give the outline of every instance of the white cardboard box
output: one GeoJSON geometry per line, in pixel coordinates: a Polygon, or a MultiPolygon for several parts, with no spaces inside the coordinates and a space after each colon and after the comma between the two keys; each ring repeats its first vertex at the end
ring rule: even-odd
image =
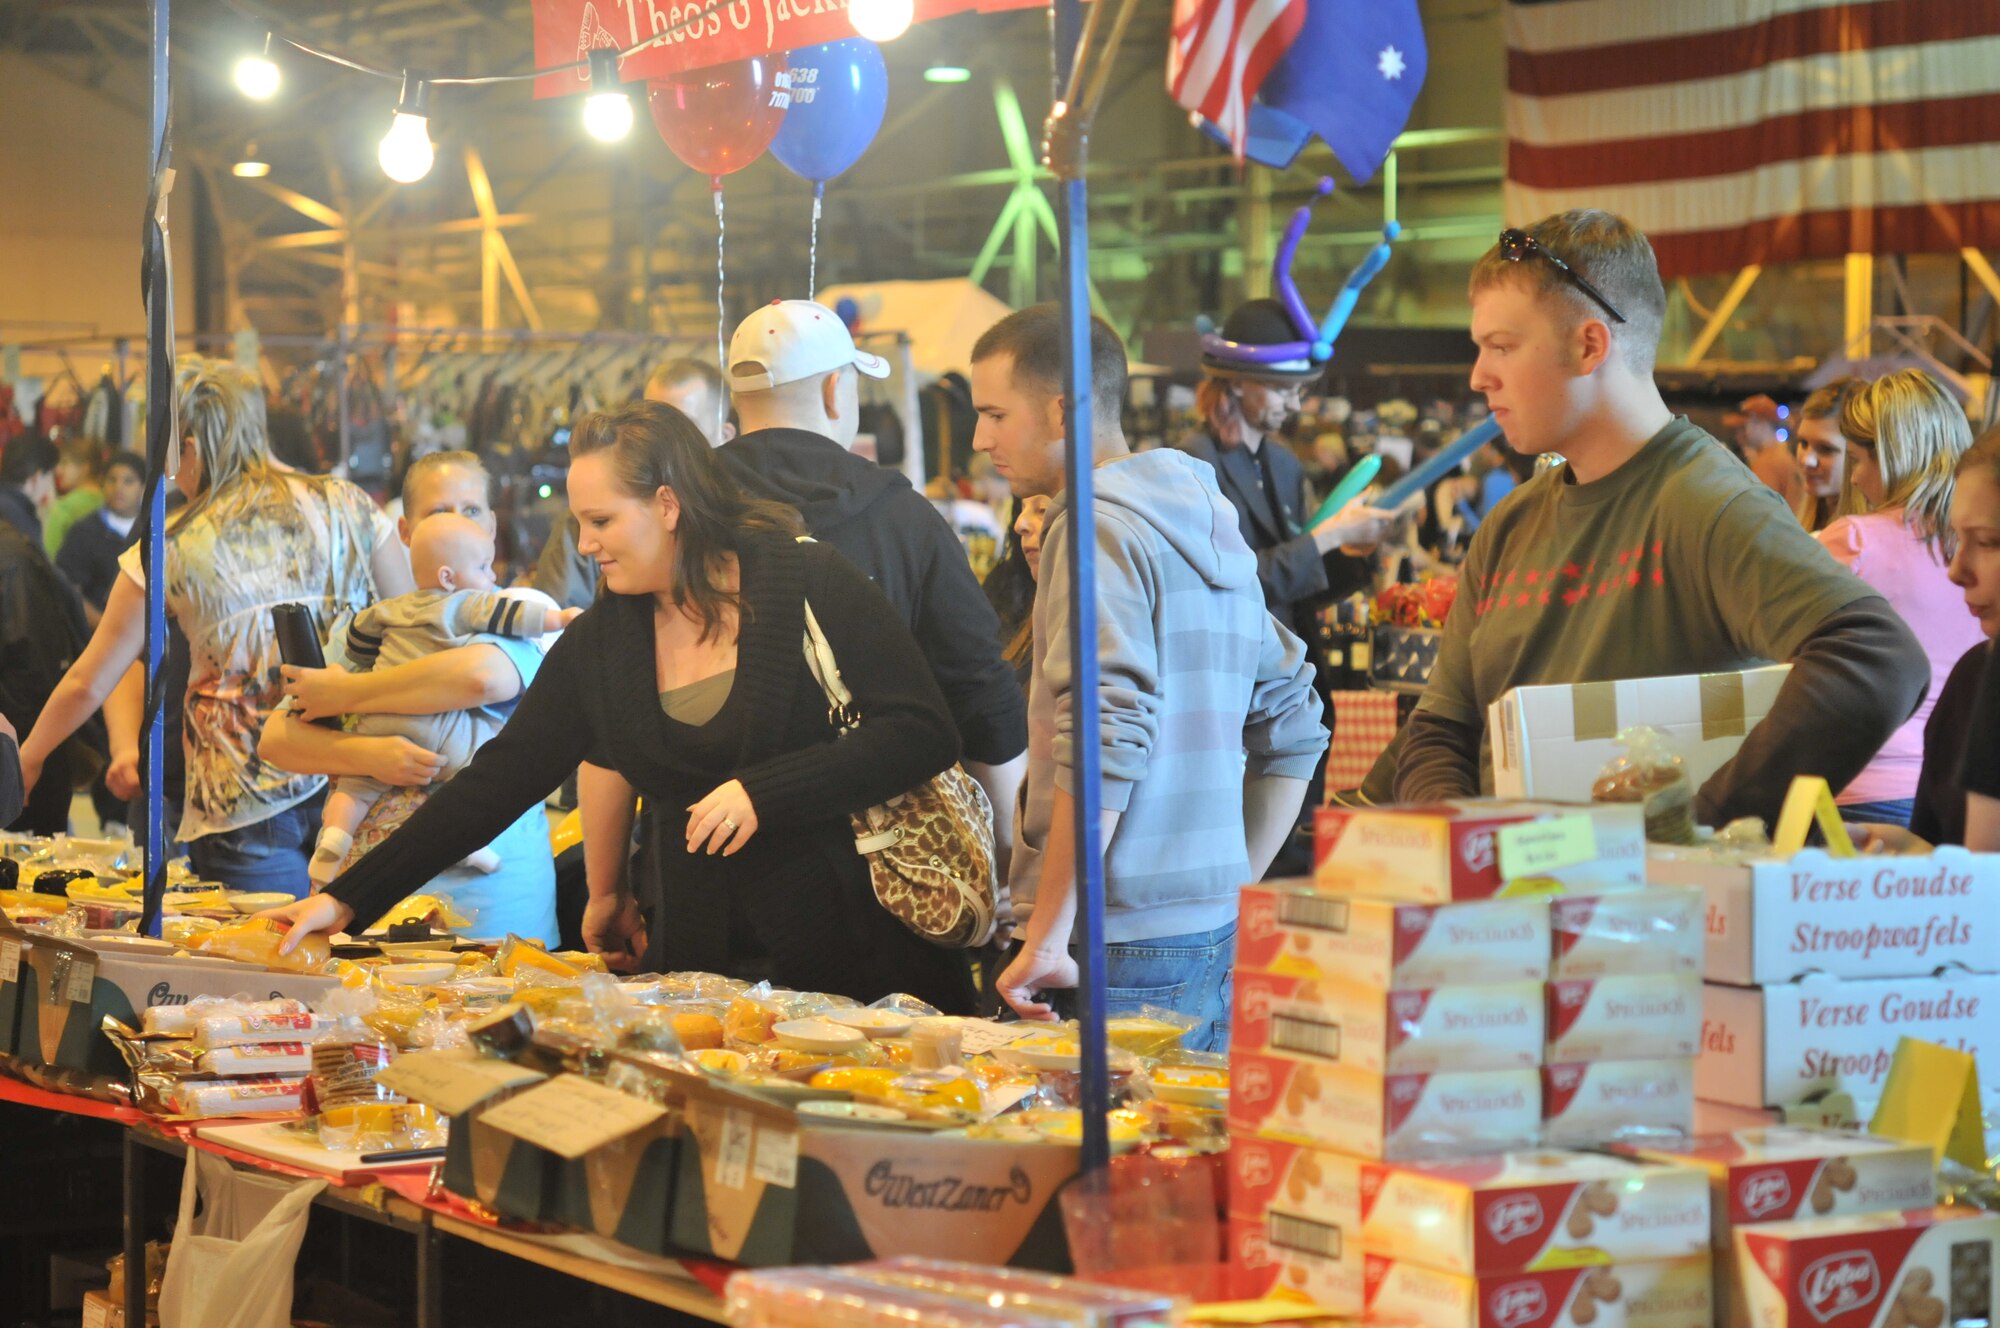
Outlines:
{"type": "Polygon", "coordinates": [[[1342,978],[1381,988],[1429,988],[1450,984],[1476,984],[1547,979],[1551,963],[1550,910],[1547,897],[1537,895],[1438,905],[1428,905],[1321,892],[1308,880],[1260,882],[1240,892],[1236,958],[1237,968],[1308,978],[1342,978]]]}
{"type": "Polygon", "coordinates": [[[1710,1258],[1704,1253],[1678,1259],[1508,1272],[1481,1277],[1449,1273],[1368,1253],[1364,1261],[1365,1317],[1371,1323],[1408,1325],[1412,1328],[1712,1328],[1713,1299],[1710,1258]]]}
{"type": "Polygon", "coordinates": [[[1927,975],[1950,963],[1987,973],[2000,968],[2000,854],[1976,854],[1945,846],[1926,856],[1836,858],[1814,848],[1787,858],[1728,865],[1653,851],[1647,871],[1652,883],[1699,885],[1707,894],[1706,978],[1752,986],[1789,982],[1812,971],[1843,979],[1927,975]]]}
{"type": "Polygon", "coordinates": [[[2000,1216],[1956,1207],[1744,1226],[1735,1232],[1735,1249],[1754,1328],[1965,1328],[1993,1323],[1996,1311],[1996,1262],[2000,1262],[2000,1216]]]}
{"type": "Polygon", "coordinates": [[[1698,1098],[1746,1107],[1786,1106],[1826,1088],[1846,1091],[1858,1104],[1878,1102],[1898,1040],[1906,1036],[1974,1054],[1982,1083],[2000,1083],[2000,975],[1953,972],[1934,977],[1839,980],[1815,975],[1797,983],[1749,988],[1710,983],[1704,991],[1703,1044],[1695,1075],[1698,1098]]]}
{"type": "Polygon", "coordinates": [[[1263,1052],[1324,1061],[1388,1075],[1531,1068],[1541,1064],[1545,1025],[1544,984],[1532,981],[1391,991],[1337,979],[1309,979],[1239,970],[1235,976],[1232,1000],[1232,1046],[1245,1052],[1263,1052]]]}
{"type": "Polygon", "coordinates": [[[1625,728],[1644,724],[1665,732],[1697,789],[1734,756],[1747,732],[1766,716],[1791,668],[1788,664],[1737,672],[1520,687],[1508,691],[1487,708],[1496,796],[1589,802],[1592,786],[1606,765],[1625,753],[1615,738],[1625,728]]]}

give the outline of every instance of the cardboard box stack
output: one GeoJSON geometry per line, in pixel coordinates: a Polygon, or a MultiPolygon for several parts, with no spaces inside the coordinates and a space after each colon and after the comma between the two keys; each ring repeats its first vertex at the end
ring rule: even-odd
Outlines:
{"type": "MultiPolygon", "coordinates": [[[[1244,1274],[1243,1295],[1284,1294],[1341,1313],[1370,1312],[1443,1328],[1540,1328],[1544,1324],[1610,1325],[1632,1316],[1649,1328],[1704,1328],[1708,1322],[1707,1185],[1699,1174],[1537,1146],[1686,1138],[1691,1128],[1694,1056],[1700,1035],[1700,895],[1645,887],[1643,825],[1638,807],[1469,802],[1431,807],[1320,811],[1316,880],[1255,885],[1243,891],[1232,1013],[1230,1259],[1244,1274]],[[1629,1244],[1582,1238],[1618,1228],[1625,1190],[1662,1195],[1678,1185],[1697,1233],[1629,1244]],[[1503,1221],[1509,1198],[1533,1200],[1538,1223],[1476,1256],[1448,1244],[1470,1242],[1473,1222],[1503,1221]],[[1405,1191],[1431,1195],[1430,1217],[1395,1225],[1405,1191]],[[1587,1270],[1547,1273],[1528,1236],[1572,1250],[1550,1258],[1587,1270]],[[1620,1260],[1647,1267],[1621,1281],[1620,1260]]],[[[1641,1219],[1633,1232],[1671,1232],[1673,1221],[1641,1219]]]]}
{"type": "Polygon", "coordinates": [[[1658,851],[1648,866],[1653,882],[1701,887],[1707,911],[1703,1040],[1695,1088],[1706,1109],[1782,1124],[1818,1096],[1845,1094],[1861,1122],[1872,1116],[1899,1039],[1906,1036],[1973,1053],[1988,1093],[2000,1082],[2000,858],[1946,847],[1927,856],[1834,858],[1819,850],[1738,863],[1658,851]]]}
{"type": "Polygon", "coordinates": [[[1682,1146],[1628,1148],[1629,1153],[1641,1159],[1700,1169],[1711,1182],[1718,1328],[1751,1328],[1735,1253],[1737,1233],[1783,1222],[1825,1220],[1844,1222],[1853,1216],[1929,1208],[1936,1200],[1935,1162],[1929,1147],[1845,1131],[1778,1127],[1702,1137],[1682,1146]]]}

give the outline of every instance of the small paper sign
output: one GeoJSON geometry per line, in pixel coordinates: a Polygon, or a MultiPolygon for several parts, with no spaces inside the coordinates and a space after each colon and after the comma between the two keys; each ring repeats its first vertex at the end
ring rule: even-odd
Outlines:
{"type": "Polygon", "coordinates": [[[413,1051],[397,1057],[374,1077],[376,1084],[451,1116],[460,1115],[503,1089],[534,1083],[545,1077],[539,1073],[504,1061],[437,1052],[413,1051]]]}
{"type": "Polygon", "coordinates": [[[764,1121],[757,1130],[751,1171],[754,1178],[766,1184],[788,1189],[796,1187],[799,1139],[797,1129],[779,1127],[764,1121]]]}
{"type": "Polygon", "coordinates": [[[21,954],[21,946],[18,940],[0,940],[0,983],[11,984],[18,983],[21,954]]]}
{"type": "Polygon", "coordinates": [[[1929,1144],[1937,1157],[1951,1159],[1975,1171],[1985,1170],[1985,1145],[1976,1064],[1974,1055],[1906,1037],[1899,1040],[1875,1115],[1869,1125],[1870,1132],[1880,1137],[1929,1144]]]}
{"type": "Polygon", "coordinates": [[[1001,1023],[985,1020],[961,1019],[956,1022],[963,1053],[968,1056],[984,1054],[1009,1044],[1031,1033],[1048,1031],[1047,1027],[1025,1022],[1001,1023]]]}
{"type": "Polygon", "coordinates": [[[574,1159],[654,1123],[668,1113],[656,1103],[612,1089],[574,1075],[561,1075],[524,1091],[482,1113],[481,1122],[567,1159],[574,1159]]]}
{"type": "Polygon", "coordinates": [[[1496,833],[1499,867],[1503,881],[1541,875],[1594,861],[1598,856],[1593,820],[1587,814],[1575,813],[1501,827],[1496,833]]]}
{"type": "Polygon", "coordinates": [[[731,1190],[742,1190],[748,1182],[755,1129],[754,1118],[745,1110],[730,1108],[725,1110],[723,1133],[716,1160],[715,1179],[717,1186],[731,1190]]]}
{"type": "Polygon", "coordinates": [[[91,999],[95,975],[95,963],[89,960],[78,958],[70,967],[65,992],[66,999],[73,1003],[88,1004],[91,999]]]}

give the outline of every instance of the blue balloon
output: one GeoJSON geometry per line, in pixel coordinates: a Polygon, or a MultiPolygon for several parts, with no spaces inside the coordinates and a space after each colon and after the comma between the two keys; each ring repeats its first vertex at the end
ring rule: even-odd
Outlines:
{"type": "Polygon", "coordinates": [[[878,133],[885,113],[888,93],[886,68],[879,47],[867,38],[856,37],[793,50],[786,55],[787,69],[779,78],[789,81],[789,107],[769,150],[784,166],[806,179],[820,184],[841,175],[858,161],[878,133]]]}

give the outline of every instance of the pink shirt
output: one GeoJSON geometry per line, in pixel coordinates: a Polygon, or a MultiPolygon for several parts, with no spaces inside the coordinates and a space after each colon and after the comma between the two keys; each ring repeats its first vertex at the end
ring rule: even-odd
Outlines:
{"type": "Polygon", "coordinates": [[[1943,562],[1903,522],[1901,508],[1841,518],[1815,535],[1836,559],[1882,594],[1910,628],[1930,658],[1931,686],[1917,713],[1894,733],[1875,758],[1836,799],[1841,805],[1913,798],[1922,759],[1924,726],[1948,675],[1961,656],[1984,639],[1978,620],[1966,610],[1961,590],[1949,582],[1943,562]]]}

